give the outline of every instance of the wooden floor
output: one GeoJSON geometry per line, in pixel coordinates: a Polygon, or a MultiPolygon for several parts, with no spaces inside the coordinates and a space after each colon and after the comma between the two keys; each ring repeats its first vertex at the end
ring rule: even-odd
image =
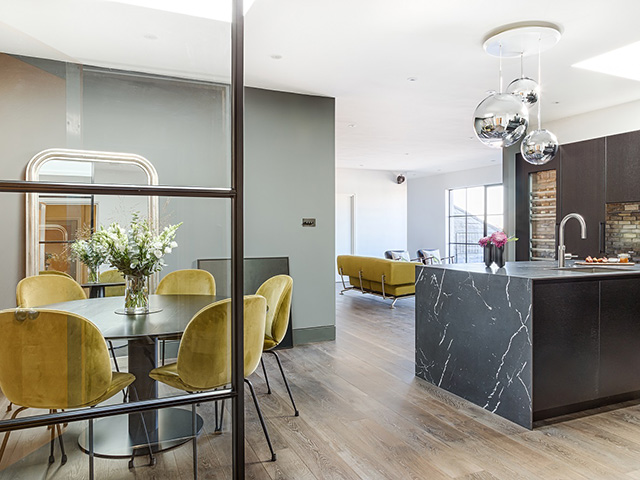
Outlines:
{"type": "MultiPolygon", "coordinates": [[[[427,384],[413,376],[414,328],[414,300],[399,300],[393,310],[381,299],[350,292],[337,298],[337,341],[299,347],[280,353],[302,415],[295,418],[271,357],[267,358],[274,394],[266,396],[264,383],[257,374],[254,379],[278,457],[275,463],[268,461],[269,453],[250,400],[247,395],[247,478],[271,480],[356,479],[368,480],[413,479],[640,479],[640,405],[630,403],[548,423],[530,431],[511,423],[427,384]]],[[[57,463],[47,469],[46,429],[29,430],[12,436],[7,457],[0,466],[1,479],[80,479],[88,477],[88,458],[78,450],[75,440],[83,425],[70,425],[64,435],[69,452],[69,463],[61,468],[57,463]]],[[[157,466],[128,470],[126,460],[96,459],[97,478],[121,479],[191,479],[191,446],[187,445],[159,455],[157,466]]],[[[212,434],[212,408],[203,404],[199,410],[206,420],[206,432],[198,438],[200,478],[230,478],[230,436],[228,422],[222,435],[212,434]]]]}

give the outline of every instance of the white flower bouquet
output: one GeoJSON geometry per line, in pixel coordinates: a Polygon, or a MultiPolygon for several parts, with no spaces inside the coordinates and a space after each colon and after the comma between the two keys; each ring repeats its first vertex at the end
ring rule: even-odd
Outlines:
{"type": "Polygon", "coordinates": [[[108,258],[106,246],[95,235],[91,235],[88,239],[79,239],[70,245],[71,255],[71,259],[77,259],[89,268],[89,282],[98,282],[98,269],[108,258]]]}
{"type": "Polygon", "coordinates": [[[107,251],[107,262],[125,275],[127,284],[125,292],[125,313],[142,313],[148,310],[148,296],[147,277],[162,270],[165,265],[163,257],[177,247],[175,240],[176,233],[181,224],[166,226],[157,236],[153,231],[149,221],[141,219],[135,212],[128,231],[117,223],[112,224],[107,228],[102,227],[95,235],[107,251]]]}

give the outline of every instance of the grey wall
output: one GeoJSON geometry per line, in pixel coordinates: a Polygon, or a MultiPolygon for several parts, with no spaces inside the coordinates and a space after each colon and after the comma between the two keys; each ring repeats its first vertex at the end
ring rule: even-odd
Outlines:
{"type": "MultiPolygon", "coordinates": [[[[81,146],[85,149],[132,152],[148,157],[158,171],[161,184],[227,187],[230,181],[228,102],[226,87],[87,68],[84,72],[82,85],[71,85],[82,76],[65,76],[64,64],[34,60],[24,61],[0,54],[0,90],[3,94],[0,110],[3,119],[14,119],[0,128],[0,179],[23,179],[25,165],[33,155],[46,148],[79,146],[76,134],[72,139],[65,127],[67,109],[81,109],[81,146]],[[67,100],[71,94],[81,96],[80,107],[67,100]]],[[[334,159],[334,99],[246,89],[246,256],[289,256],[294,283],[294,328],[299,330],[299,342],[333,338],[335,311],[333,277],[335,164],[334,159]],[[318,218],[318,227],[303,229],[300,225],[302,216],[318,218]]],[[[229,257],[230,253],[230,204],[229,200],[160,198],[160,224],[184,222],[178,234],[179,247],[167,259],[168,266],[163,273],[176,269],[195,267],[197,258],[229,257]]],[[[17,194],[2,194],[0,215],[11,234],[4,236],[2,253],[4,273],[0,281],[0,308],[15,306],[15,285],[24,275],[24,196],[17,194]]],[[[133,183],[139,180],[123,178],[122,183],[133,183]]],[[[118,208],[127,201],[119,198],[118,208]]]]}
{"type": "Polygon", "coordinates": [[[294,341],[298,343],[335,338],[334,244],[335,240],[335,198],[334,99],[254,89],[246,89],[245,145],[246,167],[245,199],[246,203],[245,253],[247,257],[272,256],[290,256],[290,274],[294,279],[293,312],[294,341]],[[301,226],[303,216],[317,218],[317,227],[309,228],[301,226]]]}

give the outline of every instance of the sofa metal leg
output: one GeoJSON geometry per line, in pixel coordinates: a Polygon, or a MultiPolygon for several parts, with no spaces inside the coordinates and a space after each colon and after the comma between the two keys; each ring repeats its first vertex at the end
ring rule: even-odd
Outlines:
{"type": "Polygon", "coordinates": [[[399,298],[395,298],[391,304],[391,307],[389,307],[393,309],[395,308],[395,304],[398,299],[399,298]]]}

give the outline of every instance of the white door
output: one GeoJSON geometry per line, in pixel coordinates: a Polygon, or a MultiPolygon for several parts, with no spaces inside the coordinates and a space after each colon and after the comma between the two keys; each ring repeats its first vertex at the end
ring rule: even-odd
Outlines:
{"type": "MultiPolygon", "coordinates": [[[[336,242],[335,247],[336,257],[339,255],[351,255],[355,254],[355,194],[336,194],[336,210],[335,214],[336,224],[336,242]]],[[[340,281],[340,276],[336,267],[336,282],[340,281]]]]}

